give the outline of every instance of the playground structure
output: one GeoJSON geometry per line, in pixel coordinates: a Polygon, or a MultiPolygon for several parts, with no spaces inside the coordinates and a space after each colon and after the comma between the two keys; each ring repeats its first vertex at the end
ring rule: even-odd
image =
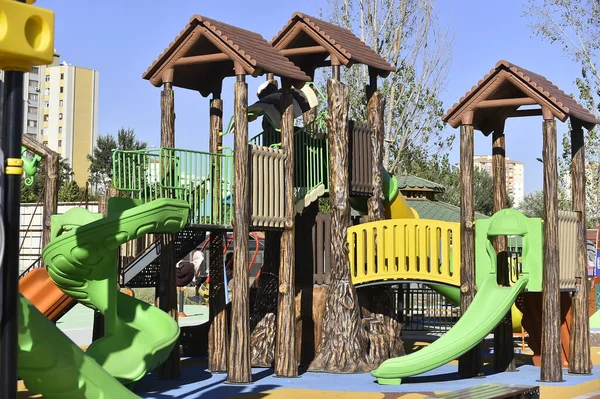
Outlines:
{"type": "MultiPolygon", "coordinates": [[[[573,209],[584,217],[583,127],[590,128],[599,121],[539,75],[502,61],[445,116],[452,126],[461,126],[461,188],[463,192],[460,225],[421,219],[407,205],[382,165],[384,99],[377,90],[377,76],[384,76],[394,69],[347,30],[298,12],[269,44],[260,35],[197,15],[143,75],[161,91],[161,149],[131,152],[115,151],[115,186],[133,198],[111,198],[106,218],[77,209],[53,218],[50,242],[43,251],[50,279],[64,292],[105,315],[104,336],[94,342],[84,355],[22,296],[18,297],[18,315],[2,312],[2,378],[16,380],[16,370],[7,370],[16,356],[18,322],[19,374],[31,389],[48,397],[96,397],[108,393],[120,397],[137,397],[126,388],[157,366],[162,378],[179,378],[181,366],[176,341],[179,333],[174,267],[184,246],[195,247],[210,231],[210,294],[209,371],[227,373],[228,382],[250,383],[253,359],[266,359],[280,377],[297,377],[306,326],[296,324],[298,290],[303,301],[313,293],[313,270],[306,267],[305,250],[312,242],[295,238],[314,225],[318,196],[329,195],[331,206],[329,277],[324,310],[309,370],[344,372],[372,371],[381,384],[399,383],[404,376],[419,374],[460,356],[459,371],[468,378],[481,372],[478,344],[495,326],[497,369],[510,367],[512,324],[501,322],[519,296],[542,292],[541,380],[559,382],[561,375],[559,299],[558,219],[556,183],[556,135],[554,117],[573,122],[573,209]],[[356,286],[389,281],[420,281],[460,286],[462,319],[441,341],[413,355],[393,358],[397,349],[388,346],[381,330],[366,331],[364,320],[377,317],[372,298],[361,301],[356,286]],[[504,208],[506,196],[504,181],[504,121],[507,117],[543,115],[546,216],[544,223],[504,208]],[[126,242],[149,233],[160,234],[160,267],[145,269],[146,280],[157,282],[158,309],[117,292],[116,248],[126,242]],[[236,237],[248,237],[250,230],[266,231],[266,255],[258,290],[275,316],[250,322],[248,240],[234,240],[231,318],[227,317],[223,268],[223,233],[231,230],[236,237]],[[191,89],[211,98],[210,152],[193,151],[175,148],[173,87],[191,89]],[[474,224],[472,193],[473,128],[494,135],[495,216],[474,224]],[[340,67],[367,64],[370,78],[367,88],[368,124],[348,121],[348,89],[340,80],[340,67]],[[223,152],[221,80],[236,75],[233,122],[234,153],[223,152]],[[328,113],[319,115],[310,94],[302,94],[318,67],[332,66],[332,77],[328,83],[328,113]],[[523,269],[510,282],[507,261],[501,257],[507,235],[524,236],[523,269]],[[248,107],[246,75],[257,76],[267,73],[267,84],[275,93],[260,93],[258,102],[248,107]],[[264,133],[249,143],[248,119],[262,117],[264,133]],[[366,213],[370,222],[350,227],[350,204],[366,213]],[[40,356],[68,371],[62,374],[36,366],[40,356]],[[539,104],[541,109],[520,111],[518,106],[539,104]],[[448,343],[446,350],[427,358],[427,354],[448,343]],[[294,118],[303,116],[303,127],[294,127],[294,118]],[[251,339],[260,333],[262,346],[251,339]],[[374,316],[363,317],[363,306],[374,316]],[[274,76],[282,77],[279,91],[274,76]]],[[[585,236],[582,223],[576,274],[562,280],[575,280],[578,290],[573,294],[569,372],[590,373],[587,294],[580,277],[585,275],[585,236]]],[[[7,249],[3,261],[3,288],[17,285],[7,249]]],[[[3,289],[3,306],[16,305],[16,292],[3,289]]],[[[399,334],[399,326],[388,313],[381,315],[393,334],[399,334]]],[[[14,398],[11,384],[6,384],[3,397],[14,398]]],[[[19,203],[14,193],[4,203],[19,203]]],[[[3,126],[4,136],[14,129],[3,126]]]]}

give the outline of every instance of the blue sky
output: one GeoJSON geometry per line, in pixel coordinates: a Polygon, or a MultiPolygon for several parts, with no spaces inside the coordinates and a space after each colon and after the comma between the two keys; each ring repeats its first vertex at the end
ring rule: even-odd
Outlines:
{"type": "MultiPolygon", "coordinates": [[[[64,61],[79,66],[100,70],[99,134],[114,133],[122,126],[134,128],[139,137],[154,146],[160,143],[160,90],[141,78],[142,74],[196,13],[260,33],[269,41],[297,10],[317,16],[320,9],[328,7],[326,0],[305,0],[301,2],[264,0],[258,3],[238,0],[219,1],[177,0],[105,0],[101,1],[37,0],[36,5],[54,10],[56,17],[56,31],[55,46],[64,61]]],[[[522,15],[524,1],[504,0],[501,6],[488,0],[442,0],[437,2],[441,20],[455,36],[451,67],[446,88],[441,97],[447,110],[502,58],[545,76],[568,93],[575,92],[574,80],[579,72],[577,66],[561,54],[559,46],[553,46],[532,36],[522,15]]],[[[507,156],[525,162],[525,193],[542,188],[542,165],[534,159],[542,153],[541,117],[510,119],[506,128],[507,156]]],[[[176,147],[204,150],[208,145],[208,100],[194,92],[176,89],[176,147]]],[[[491,139],[476,131],[475,154],[490,154],[491,139]]],[[[231,116],[232,80],[227,80],[224,85],[225,119],[231,116]]],[[[249,100],[254,101],[257,86],[265,80],[261,77],[256,79],[249,78],[249,100]]],[[[458,139],[451,153],[452,161],[458,161],[458,139]]],[[[566,125],[558,122],[559,142],[566,125]]]]}

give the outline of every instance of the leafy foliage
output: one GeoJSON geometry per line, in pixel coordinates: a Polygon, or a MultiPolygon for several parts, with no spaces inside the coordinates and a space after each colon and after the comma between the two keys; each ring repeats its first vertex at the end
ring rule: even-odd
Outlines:
{"type": "Polygon", "coordinates": [[[126,150],[140,150],[146,148],[147,143],[137,140],[134,130],[130,128],[121,128],[117,133],[117,140],[110,134],[99,136],[92,154],[87,156],[90,163],[89,169],[90,175],[90,184],[94,187],[96,192],[103,193],[109,185],[112,179],[112,154],[115,149],[126,150]]]}
{"type": "MultiPolygon", "coordinates": [[[[452,38],[439,25],[434,8],[434,0],[328,0],[330,7],[327,17],[332,22],[350,29],[363,41],[396,68],[387,78],[379,78],[378,87],[386,101],[384,120],[385,128],[384,167],[392,174],[413,173],[413,165],[444,159],[454,140],[454,134],[446,137],[442,134],[443,124],[440,120],[444,110],[439,96],[444,87],[449,67],[452,38]]],[[[365,86],[369,80],[369,73],[365,65],[342,69],[342,80],[349,85],[351,93],[349,117],[356,120],[366,120],[366,101],[365,86]]]]}
{"type": "MultiPolygon", "coordinates": [[[[530,27],[535,34],[544,40],[560,45],[564,53],[570,57],[575,64],[581,67],[581,76],[574,79],[578,89],[579,101],[598,116],[600,109],[600,4],[597,0],[529,0],[528,6],[525,11],[524,15],[530,18],[530,27]]],[[[593,224],[600,216],[600,138],[596,129],[585,132],[586,169],[586,211],[589,224],[593,224]]],[[[562,136],[563,152],[559,161],[560,185],[559,190],[560,198],[563,203],[570,201],[570,177],[571,157],[570,134],[567,130],[562,136]]]]}
{"type": "MultiPolygon", "coordinates": [[[[84,196],[84,192],[72,178],[73,172],[69,164],[68,160],[64,158],[60,158],[58,182],[58,200],[62,202],[73,202],[82,200],[84,196]]],[[[21,192],[21,202],[26,203],[34,203],[38,202],[43,194],[46,164],[45,161],[42,161],[35,175],[31,186],[27,186],[22,181],[21,192]]]]}

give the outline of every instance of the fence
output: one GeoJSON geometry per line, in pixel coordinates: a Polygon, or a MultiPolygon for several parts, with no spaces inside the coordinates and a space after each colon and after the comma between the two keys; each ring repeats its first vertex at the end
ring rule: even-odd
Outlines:
{"type": "Polygon", "coordinates": [[[408,284],[400,284],[396,287],[399,321],[403,324],[402,331],[417,331],[443,333],[448,331],[458,320],[460,316],[460,309],[443,296],[433,290],[422,284],[408,284]]]}
{"type": "Polygon", "coordinates": [[[193,224],[208,225],[231,226],[233,215],[233,155],[217,154],[198,151],[169,148],[161,148],[156,150],[124,151],[114,151],[113,156],[113,183],[117,190],[131,193],[132,197],[148,202],[158,198],[175,198],[187,201],[191,207],[189,222],[193,224]],[[211,194],[213,180],[220,180],[220,200],[217,208],[213,208],[211,194]],[[219,176],[212,176],[219,169],[219,176]],[[218,210],[218,216],[213,210],[218,210]]]}
{"type": "Polygon", "coordinates": [[[356,225],[348,229],[348,241],[350,248],[351,277],[354,284],[395,279],[399,279],[437,282],[456,286],[460,285],[459,265],[460,261],[460,244],[459,223],[422,219],[393,219],[356,225]]]}
{"type": "Polygon", "coordinates": [[[372,166],[373,162],[372,157],[371,130],[369,124],[353,121],[349,121],[349,126],[350,156],[349,163],[350,189],[351,195],[355,195],[368,196],[372,195],[373,190],[372,177],[372,166]]]}
{"type": "Polygon", "coordinates": [[[587,276],[577,274],[578,264],[578,260],[577,249],[584,237],[581,227],[580,215],[578,212],[564,211],[560,210],[558,215],[559,231],[559,250],[560,290],[575,290],[577,276],[583,279],[587,276]]]}
{"type": "MultiPolygon", "coordinates": [[[[20,272],[25,270],[41,256],[42,248],[43,209],[41,203],[37,208],[35,203],[22,203],[20,209],[20,230],[19,245],[20,251],[19,266],[20,272]]],[[[85,207],[91,212],[98,212],[98,202],[90,202],[86,206],[75,203],[59,203],[57,209],[57,214],[62,214],[74,207],[85,207]]]]}
{"type": "Polygon", "coordinates": [[[251,178],[252,213],[251,217],[252,225],[257,227],[278,228],[282,228],[285,224],[284,201],[284,178],[285,154],[283,150],[268,147],[256,146],[250,146],[251,162],[251,178]]]}

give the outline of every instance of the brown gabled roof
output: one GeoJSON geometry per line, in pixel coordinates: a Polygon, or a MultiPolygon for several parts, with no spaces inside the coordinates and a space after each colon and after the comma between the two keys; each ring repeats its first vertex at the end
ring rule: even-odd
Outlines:
{"type": "MultiPolygon", "coordinates": [[[[452,126],[457,128],[461,123],[463,112],[476,110],[473,123],[475,127],[481,130],[485,133],[489,133],[494,128],[483,122],[494,116],[500,116],[499,109],[476,109],[477,104],[482,101],[490,99],[514,98],[526,96],[532,98],[541,106],[547,106],[558,119],[564,122],[569,116],[578,120],[587,128],[591,129],[595,124],[600,124],[600,120],[542,75],[537,74],[507,61],[501,60],[492,69],[455,104],[450,108],[442,118],[452,126]]],[[[519,108],[514,106],[513,110],[519,108]]]]}
{"type": "Polygon", "coordinates": [[[364,64],[374,69],[382,76],[386,76],[396,68],[391,65],[372,49],[357,37],[348,29],[336,25],[296,11],[287,23],[271,41],[272,45],[279,50],[304,47],[308,44],[324,46],[329,52],[324,54],[301,54],[294,56],[287,56],[293,61],[310,72],[310,63],[317,67],[331,53],[337,57],[342,65],[349,66],[356,64],[364,64]],[[307,58],[312,62],[306,62],[307,58]]]}
{"type": "Polygon", "coordinates": [[[234,62],[239,63],[247,74],[257,76],[266,73],[270,73],[297,81],[305,82],[311,80],[306,74],[289,60],[277,52],[260,34],[227,24],[199,15],[194,15],[186,26],[144,73],[143,78],[149,80],[154,86],[160,86],[163,82],[164,72],[173,69],[173,85],[203,92],[211,92],[216,81],[220,82],[225,77],[235,75],[234,62]],[[210,55],[220,55],[224,56],[213,61],[198,64],[174,65],[177,61],[184,57],[210,55]]]}

